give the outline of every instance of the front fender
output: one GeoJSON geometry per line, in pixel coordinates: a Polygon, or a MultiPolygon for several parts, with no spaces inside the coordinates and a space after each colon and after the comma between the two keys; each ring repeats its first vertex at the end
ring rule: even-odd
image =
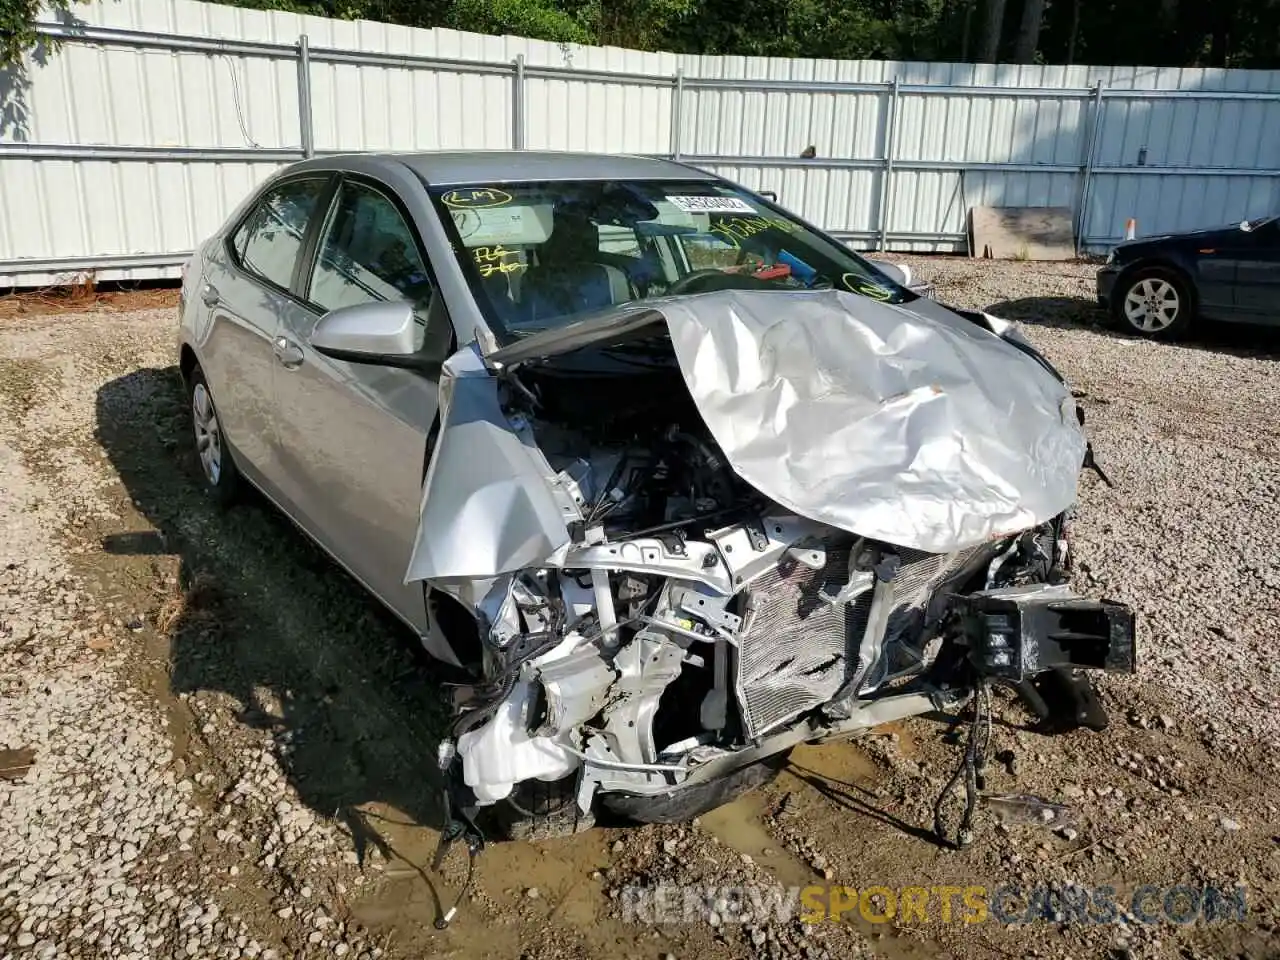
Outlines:
{"type": "Polygon", "coordinates": [[[517,436],[499,405],[498,380],[488,371],[472,343],[445,363],[440,384],[441,428],[424,484],[419,524],[405,582],[489,578],[547,561],[570,541],[563,505],[554,493],[549,468],[538,449],[517,436]]]}

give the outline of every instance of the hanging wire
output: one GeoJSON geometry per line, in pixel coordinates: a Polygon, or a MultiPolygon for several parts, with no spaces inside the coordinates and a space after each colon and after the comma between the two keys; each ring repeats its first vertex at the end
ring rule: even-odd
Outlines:
{"type": "Polygon", "coordinates": [[[960,765],[940,793],[934,805],[934,831],[941,843],[954,849],[962,849],[973,842],[972,822],[977,802],[985,785],[986,754],[991,740],[993,724],[989,681],[983,680],[976,687],[972,703],[973,711],[966,746],[960,765]],[[943,821],[943,806],[956,791],[962,780],[965,788],[965,806],[953,840],[943,821]]]}
{"type": "Polygon", "coordinates": [[[250,135],[242,103],[238,73],[234,62],[228,54],[219,54],[227,63],[231,77],[232,85],[233,102],[241,134],[247,145],[254,148],[261,149],[262,145],[255,141],[250,135]]]}

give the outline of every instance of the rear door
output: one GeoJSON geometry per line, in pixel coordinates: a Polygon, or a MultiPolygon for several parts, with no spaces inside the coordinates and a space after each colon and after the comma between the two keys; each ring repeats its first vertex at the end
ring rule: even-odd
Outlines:
{"type": "Polygon", "coordinates": [[[423,584],[403,584],[416,537],[430,432],[438,410],[438,382],[414,371],[340,361],[321,355],[309,346],[316,322],[329,310],[373,301],[408,300],[417,305],[426,350],[445,360],[453,351],[454,335],[450,320],[427,265],[426,255],[409,218],[391,188],[370,179],[344,175],[315,243],[313,265],[298,287],[307,309],[289,313],[281,332],[282,350],[273,369],[283,490],[312,534],[375,594],[421,632],[427,629],[423,584]]]}
{"type": "Polygon", "coordinates": [[[290,291],[309,229],[321,211],[332,176],[314,173],[278,182],[267,188],[228,235],[226,243],[214,247],[205,265],[202,286],[195,292],[207,312],[207,332],[201,346],[201,362],[216,403],[223,432],[236,453],[238,465],[254,480],[274,495],[280,476],[274,425],[274,341],[289,316],[302,308],[290,291]]]}

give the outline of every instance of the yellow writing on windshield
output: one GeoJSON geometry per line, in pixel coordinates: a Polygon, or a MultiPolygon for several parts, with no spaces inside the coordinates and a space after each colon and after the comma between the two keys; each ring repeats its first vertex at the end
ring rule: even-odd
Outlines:
{"type": "Polygon", "coordinates": [[[731,217],[718,219],[709,231],[732,246],[738,247],[740,242],[771,229],[782,231],[788,233],[796,233],[801,230],[798,225],[784,219],[767,217],[731,217]]]}
{"type": "Polygon", "coordinates": [[[501,206],[512,202],[513,198],[508,192],[492,187],[481,187],[479,188],[462,188],[449,191],[443,195],[441,199],[446,206],[455,209],[469,209],[501,206]]]}
{"type": "Polygon", "coordinates": [[[527,266],[518,259],[518,253],[501,245],[494,246],[481,246],[473,249],[472,256],[482,278],[487,278],[496,273],[507,274],[524,270],[527,266]]]}
{"type": "Polygon", "coordinates": [[[887,301],[892,297],[893,292],[853,273],[847,273],[842,276],[842,281],[849,290],[876,300],[887,301]]]}

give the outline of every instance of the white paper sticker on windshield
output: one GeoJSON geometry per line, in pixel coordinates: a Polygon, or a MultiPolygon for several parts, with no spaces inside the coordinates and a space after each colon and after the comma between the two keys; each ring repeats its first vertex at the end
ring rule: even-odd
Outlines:
{"type": "Polygon", "coordinates": [[[546,241],[551,231],[552,211],[550,205],[526,206],[522,205],[497,208],[459,209],[450,210],[462,242],[469,247],[493,244],[538,244],[546,241]]]}
{"type": "Polygon", "coordinates": [[[758,212],[745,201],[737,197],[717,196],[669,195],[665,198],[685,213],[739,213],[754,214],[758,212]]]}

